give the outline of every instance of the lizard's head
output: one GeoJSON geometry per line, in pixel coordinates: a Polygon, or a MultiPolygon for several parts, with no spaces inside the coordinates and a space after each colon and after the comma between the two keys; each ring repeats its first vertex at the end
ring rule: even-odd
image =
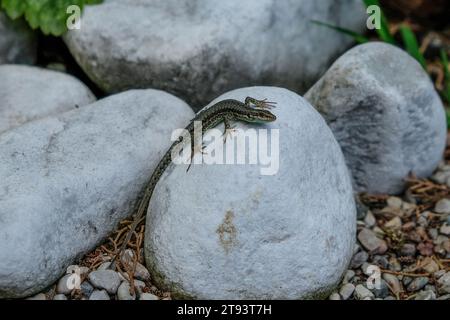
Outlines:
{"type": "Polygon", "coordinates": [[[244,117],[240,120],[246,121],[244,122],[261,123],[272,122],[276,120],[277,119],[275,115],[271,112],[269,110],[254,108],[248,108],[246,113],[240,116],[244,117]]]}

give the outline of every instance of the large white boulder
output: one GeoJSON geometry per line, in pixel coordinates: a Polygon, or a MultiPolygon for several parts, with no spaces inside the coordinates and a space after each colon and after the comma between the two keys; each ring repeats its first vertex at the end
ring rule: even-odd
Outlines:
{"type": "Polygon", "coordinates": [[[344,54],[308,92],[305,97],[324,117],[331,128],[342,149],[354,179],[355,191],[374,193],[401,193],[405,185],[405,179],[411,172],[420,177],[429,177],[441,161],[446,144],[447,130],[446,118],[443,105],[428,75],[417,61],[404,51],[389,44],[375,42],[358,46],[344,54]]]}
{"type": "Polygon", "coordinates": [[[112,96],[82,108],[29,123],[0,135],[0,298],[24,297],[36,293],[56,281],[73,261],[90,251],[112,232],[119,221],[129,215],[145,183],[165,150],[170,145],[172,129],[185,127],[194,114],[186,103],[171,95],[158,90],[135,90],[112,96]]]}
{"type": "MultiPolygon", "coordinates": [[[[277,117],[276,122],[257,126],[238,122],[236,129],[268,129],[272,161],[279,155],[279,168],[261,174],[268,165],[194,165],[186,172],[187,165],[171,165],[162,177],[158,184],[150,204],[147,216],[145,240],[145,258],[154,282],[171,292],[176,297],[208,299],[290,299],[326,297],[339,281],[352,256],[355,234],[356,211],[350,177],[340,148],[322,117],[306,100],[291,91],[274,87],[253,87],[228,92],[215,100],[234,98],[242,101],[248,96],[277,102],[277,108],[273,110],[277,117]],[[279,148],[274,132],[279,129],[279,148]]],[[[258,138],[262,142],[263,132],[259,131],[258,138]]],[[[227,137],[227,144],[234,140],[227,137]]]]}
{"type": "Polygon", "coordinates": [[[165,90],[185,99],[196,110],[227,90],[255,84],[275,85],[305,91],[323,74],[334,59],[348,47],[352,41],[350,37],[310,22],[314,19],[343,26],[360,32],[364,30],[366,17],[362,0],[335,1],[331,0],[233,0],[221,1],[199,0],[105,0],[103,4],[86,7],[81,22],[81,30],[71,30],[65,37],[65,41],[76,60],[95,83],[107,92],[116,92],[131,88],[156,88],[165,90]]]}
{"type": "Polygon", "coordinates": [[[90,90],[81,82],[77,79],[67,74],[46,69],[22,65],[6,65],[0,65],[0,133],[25,123],[29,121],[71,110],[94,102],[96,99],[90,90]]]}

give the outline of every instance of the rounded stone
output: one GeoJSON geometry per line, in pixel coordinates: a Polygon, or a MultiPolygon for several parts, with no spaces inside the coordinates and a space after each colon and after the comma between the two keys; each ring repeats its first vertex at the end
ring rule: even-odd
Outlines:
{"type": "MultiPolygon", "coordinates": [[[[267,129],[271,148],[272,170],[261,173],[269,167],[268,163],[257,165],[193,165],[186,174],[187,165],[171,165],[159,180],[152,198],[147,216],[145,240],[145,255],[147,266],[155,283],[171,292],[174,297],[193,297],[203,299],[295,299],[312,297],[325,298],[336,288],[351,259],[354,247],[356,211],[351,183],[342,153],[330,130],[323,119],[306,100],[291,91],[273,87],[255,87],[236,90],[223,95],[210,104],[225,99],[236,99],[243,102],[246,96],[278,102],[273,112],[278,117],[274,123],[259,125],[236,122],[237,129],[267,129]],[[280,166],[274,170],[277,157],[280,166]]],[[[257,131],[256,135],[263,146],[263,131],[257,131]]],[[[248,143],[244,153],[249,154],[248,143]]],[[[227,144],[234,141],[229,137],[227,144]]]]}
{"type": "Polygon", "coordinates": [[[130,285],[127,281],[123,281],[119,287],[117,291],[117,296],[119,300],[135,300],[136,298],[136,292],[132,294],[130,292],[130,285]]]}
{"type": "Polygon", "coordinates": [[[158,300],[160,299],[156,296],[150,293],[143,293],[141,294],[140,295],[139,300],[145,300],[149,301],[158,300]]]}
{"type": "Polygon", "coordinates": [[[419,177],[429,177],[441,162],[447,139],[447,126],[445,112],[442,102],[429,76],[419,63],[406,52],[394,46],[379,42],[371,42],[353,48],[338,59],[322,78],[311,88],[305,96],[319,111],[329,124],[341,146],[353,178],[356,191],[377,194],[398,194],[404,190],[406,177],[412,173],[419,177]]]}
{"type": "Polygon", "coordinates": [[[116,92],[134,88],[155,88],[165,90],[182,98],[197,110],[215,97],[230,89],[261,83],[286,87],[304,92],[326,69],[335,57],[352,43],[352,39],[331,29],[313,24],[312,19],[324,21],[360,32],[364,30],[366,17],[363,4],[358,0],[337,1],[329,0],[303,0],[295,1],[249,0],[206,1],[174,0],[157,1],[151,0],[124,0],[120,1],[105,1],[99,5],[86,7],[83,13],[82,29],[69,31],[64,37],[66,44],[79,64],[96,84],[107,92],[116,92]]]}
{"type": "Polygon", "coordinates": [[[94,271],[90,273],[88,277],[90,282],[94,286],[99,289],[104,289],[110,294],[114,294],[117,292],[118,288],[121,283],[121,280],[117,272],[110,270],[97,270],[99,271],[94,271]]]}
{"type": "Polygon", "coordinates": [[[53,300],[61,300],[59,301],[63,300],[67,300],[67,297],[63,294],[56,294],[53,298],[53,300]]]}
{"type": "Polygon", "coordinates": [[[69,294],[73,291],[72,290],[68,285],[69,283],[68,281],[71,276],[72,278],[72,275],[70,274],[66,274],[68,275],[63,276],[58,282],[56,290],[57,293],[62,294],[64,295],[69,294]]]}
{"type": "Polygon", "coordinates": [[[59,115],[33,121],[8,131],[0,135],[0,298],[19,298],[37,293],[57,281],[62,276],[69,265],[104,241],[116,228],[118,223],[133,212],[135,203],[164,151],[170,146],[173,130],[185,127],[193,117],[192,109],[184,102],[174,96],[158,90],[134,90],[107,97],[94,103],[59,115]]]}
{"type": "Polygon", "coordinates": [[[110,298],[108,294],[105,290],[97,290],[93,291],[89,298],[89,300],[110,300],[110,298]]]}
{"type": "Polygon", "coordinates": [[[27,122],[68,111],[93,103],[96,99],[87,86],[71,75],[42,68],[22,65],[0,65],[0,133],[19,126],[27,122]]]}

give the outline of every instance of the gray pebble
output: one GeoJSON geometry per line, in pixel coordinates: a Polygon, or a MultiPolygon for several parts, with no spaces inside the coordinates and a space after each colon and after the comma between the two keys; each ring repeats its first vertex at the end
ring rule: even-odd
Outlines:
{"type": "Polygon", "coordinates": [[[68,283],[69,278],[73,275],[69,274],[67,274],[61,278],[58,282],[56,289],[56,292],[60,294],[66,295],[71,293],[73,288],[69,290],[68,283]]]}
{"type": "Polygon", "coordinates": [[[99,289],[104,289],[110,294],[115,294],[121,282],[121,280],[117,272],[110,270],[100,270],[98,271],[94,271],[90,273],[88,277],[91,284],[99,289]]]}
{"type": "Polygon", "coordinates": [[[93,291],[89,298],[89,300],[110,300],[110,298],[108,294],[105,290],[97,290],[93,291]]]}
{"type": "Polygon", "coordinates": [[[53,298],[53,300],[67,300],[67,297],[63,294],[56,294],[53,298]]]}
{"type": "Polygon", "coordinates": [[[142,281],[149,281],[151,277],[149,272],[146,267],[141,264],[142,263],[137,263],[134,275],[135,278],[142,281]]]}
{"type": "Polygon", "coordinates": [[[450,214],[450,199],[446,199],[444,198],[437,202],[434,209],[435,212],[443,214],[450,214]]]}
{"type": "Polygon", "coordinates": [[[433,239],[436,239],[437,238],[439,234],[437,229],[433,228],[431,229],[429,229],[428,232],[429,236],[433,239]]]}
{"type": "Polygon", "coordinates": [[[387,205],[388,207],[397,208],[401,208],[403,203],[402,199],[398,197],[392,196],[387,199],[387,205]]]}
{"type": "Polygon", "coordinates": [[[81,291],[84,296],[89,297],[92,293],[94,291],[94,287],[87,281],[84,281],[81,285],[81,291]]]}
{"type": "Polygon", "coordinates": [[[390,270],[398,272],[402,270],[402,267],[400,262],[395,257],[391,257],[389,260],[389,268],[390,270]]]}
{"type": "Polygon", "coordinates": [[[36,295],[28,298],[25,300],[47,300],[46,295],[42,293],[40,293],[36,295]]]}
{"type": "Polygon", "coordinates": [[[140,296],[139,300],[158,300],[160,299],[156,296],[152,294],[148,293],[142,293],[140,296]]]}
{"type": "Polygon", "coordinates": [[[360,284],[355,287],[355,292],[354,294],[356,299],[361,300],[368,299],[366,298],[372,299],[374,298],[374,294],[364,286],[360,284]]]}
{"type": "Polygon", "coordinates": [[[358,239],[364,248],[368,250],[369,252],[373,253],[384,254],[387,250],[388,249],[387,245],[385,241],[377,237],[377,235],[372,231],[370,229],[364,228],[358,234],[358,239]]]}
{"type": "Polygon", "coordinates": [[[376,298],[383,298],[383,299],[390,295],[389,294],[389,289],[387,284],[385,280],[381,279],[379,283],[379,287],[372,290],[376,298]]]}
{"type": "Polygon", "coordinates": [[[441,226],[440,230],[439,230],[441,234],[448,236],[450,235],[450,225],[443,224],[445,225],[441,226]]]}
{"type": "Polygon", "coordinates": [[[127,281],[123,281],[125,282],[122,282],[117,291],[117,296],[119,300],[135,300],[136,298],[136,292],[133,294],[130,293],[130,285],[127,281]]]}
{"type": "Polygon", "coordinates": [[[397,294],[403,291],[402,286],[397,276],[391,274],[385,273],[382,276],[383,278],[389,285],[393,291],[394,294],[397,294]]]}
{"type": "Polygon", "coordinates": [[[429,290],[425,291],[422,291],[418,292],[416,296],[415,295],[415,300],[435,300],[436,298],[436,296],[434,292],[429,290]]]}
{"type": "Polygon", "coordinates": [[[413,280],[413,278],[405,276],[402,281],[405,286],[408,286],[413,280]]]}
{"type": "Polygon", "coordinates": [[[108,270],[111,264],[111,262],[103,262],[97,269],[97,271],[104,270],[108,270]]]}
{"type": "Polygon", "coordinates": [[[381,268],[386,269],[389,267],[389,262],[386,256],[375,255],[372,260],[374,264],[379,265],[381,268]]]}
{"type": "Polygon", "coordinates": [[[376,220],[372,212],[369,210],[364,220],[366,226],[370,228],[371,228],[376,225],[376,220]]]}
{"type": "Polygon", "coordinates": [[[349,283],[347,283],[342,286],[339,292],[339,293],[343,300],[347,300],[348,299],[352,296],[354,291],[355,291],[355,287],[353,284],[349,283]]]}
{"type": "Polygon", "coordinates": [[[139,296],[143,293],[143,289],[147,286],[146,285],[143,281],[138,280],[134,280],[134,285],[138,295],[139,296]]]}
{"type": "Polygon", "coordinates": [[[407,287],[407,289],[409,292],[413,292],[418,291],[422,289],[428,284],[429,280],[427,277],[417,277],[419,278],[415,278],[407,287]]]}
{"type": "Polygon", "coordinates": [[[437,282],[438,284],[439,292],[445,294],[450,294],[450,272],[446,272],[443,276],[441,276],[437,282]]]}
{"type": "Polygon", "coordinates": [[[355,276],[355,272],[352,270],[347,270],[347,272],[345,274],[342,283],[343,281],[343,284],[349,283],[353,278],[355,276]]]}
{"type": "Polygon", "coordinates": [[[399,252],[401,256],[415,256],[416,252],[416,247],[414,244],[410,243],[407,243],[403,245],[399,252]]]}
{"type": "Polygon", "coordinates": [[[363,250],[359,252],[354,255],[350,264],[350,266],[352,269],[356,269],[360,267],[367,261],[369,256],[367,252],[363,250]]]}

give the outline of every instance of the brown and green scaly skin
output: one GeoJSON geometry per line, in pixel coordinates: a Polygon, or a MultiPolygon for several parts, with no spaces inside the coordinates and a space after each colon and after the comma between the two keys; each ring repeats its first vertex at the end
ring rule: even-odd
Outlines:
{"type": "MultiPolygon", "coordinates": [[[[190,141],[194,142],[194,128],[196,122],[201,122],[202,128],[202,135],[208,130],[213,128],[223,122],[225,127],[225,134],[230,130],[232,121],[241,121],[249,123],[259,123],[272,122],[276,120],[276,116],[267,109],[273,108],[275,103],[264,100],[257,100],[248,96],[244,103],[237,100],[230,99],[221,101],[206,109],[197,114],[190,124],[185,128],[191,137],[190,141]]],[[[172,161],[172,151],[181,143],[183,143],[183,138],[181,137],[173,143],[158,164],[146,186],[143,196],[139,204],[131,229],[128,233],[123,244],[118,253],[113,260],[122,253],[147,209],[156,185],[166,169],[172,161]]],[[[194,150],[192,142],[191,146],[192,156],[194,150]]]]}

